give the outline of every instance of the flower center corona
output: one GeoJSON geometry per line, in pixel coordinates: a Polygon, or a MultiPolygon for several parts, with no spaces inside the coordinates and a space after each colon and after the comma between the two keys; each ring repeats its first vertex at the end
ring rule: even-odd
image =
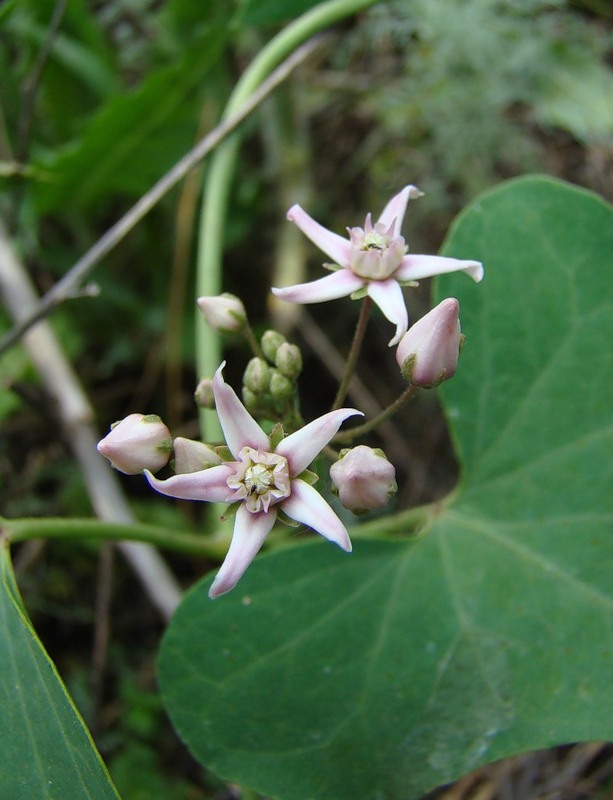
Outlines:
{"type": "Polygon", "coordinates": [[[288,463],[285,457],[269,452],[262,452],[246,446],[239,452],[239,459],[236,463],[236,472],[226,480],[229,488],[235,490],[236,494],[232,501],[243,500],[248,510],[253,513],[268,512],[270,506],[288,497],[291,492],[289,469],[288,463]]]}
{"type": "Polygon", "coordinates": [[[403,236],[393,237],[393,225],[388,229],[380,223],[373,226],[369,215],[366,220],[364,228],[357,227],[349,229],[351,246],[350,265],[351,270],[358,276],[372,280],[386,280],[398,269],[407,250],[403,236]]]}
{"type": "Polygon", "coordinates": [[[387,237],[375,231],[364,234],[360,247],[361,250],[375,250],[382,251],[386,249],[389,245],[387,237]]]}

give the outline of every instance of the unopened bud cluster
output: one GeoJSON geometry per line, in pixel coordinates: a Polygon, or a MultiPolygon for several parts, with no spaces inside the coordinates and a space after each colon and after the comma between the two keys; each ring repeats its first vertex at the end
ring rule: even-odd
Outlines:
{"type": "Polygon", "coordinates": [[[279,418],[291,429],[293,420],[297,414],[297,388],[296,381],[302,370],[302,357],[299,347],[288,342],[282,334],[273,330],[267,330],[260,339],[260,346],[263,357],[254,357],[249,362],[243,376],[243,399],[248,410],[256,415],[273,419],[279,418]]]}

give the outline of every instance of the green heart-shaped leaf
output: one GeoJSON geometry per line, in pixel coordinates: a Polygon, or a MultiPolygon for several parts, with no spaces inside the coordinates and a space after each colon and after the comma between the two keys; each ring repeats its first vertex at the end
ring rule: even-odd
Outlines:
{"type": "Polygon", "coordinates": [[[0,800],[120,800],[117,793],[81,719],[25,614],[14,580],[7,547],[0,541],[0,800]]]}
{"type": "MultiPolygon", "coordinates": [[[[210,578],[193,588],[178,611],[164,639],[159,665],[163,693],[174,723],[198,759],[222,775],[284,800],[409,800],[480,765],[504,755],[563,742],[613,737],[613,432],[611,396],[613,368],[612,209],[595,196],[546,178],[516,180],[479,199],[459,219],[445,248],[448,255],[483,260],[487,277],[478,287],[461,275],[440,280],[441,297],[454,294],[460,299],[464,332],[469,336],[456,377],[442,388],[462,467],[461,487],[434,511],[420,536],[399,541],[358,541],[351,557],[319,542],[258,559],[233,593],[213,603],[206,598],[210,578]]],[[[402,515],[391,523],[402,529],[402,515]]]]}

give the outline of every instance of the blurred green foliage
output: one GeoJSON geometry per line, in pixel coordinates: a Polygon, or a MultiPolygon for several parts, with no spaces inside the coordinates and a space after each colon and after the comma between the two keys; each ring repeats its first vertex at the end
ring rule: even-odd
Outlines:
{"type": "MultiPolygon", "coordinates": [[[[133,800],[149,800],[154,797],[166,800],[199,800],[206,796],[203,789],[190,780],[176,775],[177,769],[169,770],[170,764],[160,757],[160,743],[165,743],[170,755],[172,735],[159,694],[138,684],[138,677],[127,673],[119,687],[119,701],[124,712],[110,744],[112,749],[108,763],[111,776],[121,796],[133,800]]],[[[192,771],[196,775],[202,771],[182,756],[184,772],[192,771]]],[[[212,779],[213,785],[219,783],[212,779]]]]}
{"type": "MultiPolygon", "coordinates": [[[[362,139],[351,160],[354,174],[365,168],[378,196],[385,196],[408,177],[428,192],[428,214],[438,207],[445,223],[477,193],[505,178],[530,171],[549,172],[591,186],[602,193],[610,192],[613,146],[613,71],[606,63],[613,39],[605,16],[578,12],[562,0],[467,0],[458,4],[447,0],[392,0],[373,8],[369,26],[360,26],[335,53],[336,66],[351,73],[345,85],[349,91],[353,82],[359,116],[363,122],[362,139]],[[592,166],[593,158],[604,159],[608,170],[599,176],[592,166]]],[[[416,207],[417,218],[427,209],[416,207]]]]}

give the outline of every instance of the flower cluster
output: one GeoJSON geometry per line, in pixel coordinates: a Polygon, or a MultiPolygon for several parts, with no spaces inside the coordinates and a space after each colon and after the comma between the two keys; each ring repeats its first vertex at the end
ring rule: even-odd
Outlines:
{"type": "MultiPolygon", "coordinates": [[[[349,408],[336,410],[322,416],[275,444],[248,412],[231,387],[224,382],[222,375],[223,363],[212,380],[216,408],[230,454],[229,459],[207,464],[204,468],[177,474],[165,480],[158,480],[147,467],[142,467],[150,485],[160,493],[175,498],[233,504],[238,504],[231,546],[210,590],[210,597],[217,597],[233,588],[259,550],[281,511],[290,518],[310,527],[345,550],[350,552],[351,544],[346,528],[326,501],[309,483],[305,470],[336,433],[344,420],[362,412],[349,408]]],[[[104,453],[112,432],[100,443],[99,450],[104,453]]]]}
{"type": "Polygon", "coordinates": [[[410,327],[402,286],[413,286],[422,278],[462,270],[478,282],[484,277],[481,262],[409,253],[401,227],[409,200],[422,196],[415,186],[407,186],[391,199],[374,225],[369,213],[363,227],[348,228],[348,239],[326,229],[295,204],[287,216],[333,260],[332,274],[312,282],[272,290],[278,298],[294,303],[315,303],[347,296],[370,297],[396,329],[389,346],[397,345],[396,359],[408,387],[388,411],[358,427],[339,433],[342,422],[362,412],[342,406],[357,353],[348,359],[348,368],[331,411],[305,425],[300,417],[297,381],[302,369],[302,352],[277,331],[267,330],[258,342],[252,334],[242,300],[231,294],[199,298],[198,305],[210,327],[219,332],[243,335],[254,353],[243,375],[243,403],[223,378],[223,363],[212,378],[201,379],[195,395],[198,404],[216,410],[226,444],[208,444],[179,437],[172,440],[168,429],[158,417],[133,414],[116,424],[97,447],[119,471],[132,474],[143,471],[150,485],[161,494],[175,498],[227,504],[236,517],[230,547],[209,592],[212,599],[231,590],[253,560],[278,519],[309,527],[347,552],[352,548],[348,532],[338,515],[313,485],[318,476],[308,469],[323,450],[336,459],[330,468],[331,489],[343,506],[357,515],[383,508],[397,491],[395,469],[380,449],[360,445],[334,452],[334,441],[351,441],[360,433],[367,433],[421,389],[434,387],[455,374],[464,337],[460,333],[459,304],[455,298],[446,299],[410,327]],[[171,458],[175,474],[161,480],[153,474],[167,466],[171,458]],[[268,434],[255,418],[277,422],[268,434]]]}

